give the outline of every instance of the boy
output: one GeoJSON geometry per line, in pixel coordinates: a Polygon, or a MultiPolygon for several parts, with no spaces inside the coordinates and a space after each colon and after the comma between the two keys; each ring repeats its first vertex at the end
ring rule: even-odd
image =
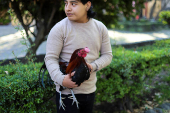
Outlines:
{"type": "Polygon", "coordinates": [[[56,97],[57,113],[92,113],[93,106],[94,102],[96,87],[97,78],[96,75],[96,71],[100,70],[110,64],[112,59],[112,52],[109,38],[107,29],[103,23],[94,19],[95,14],[92,10],[92,3],[91,5],[92,0],[65,0],[65,12],[67,17],[62,20],[55,25],[51,30],[48,37],[47,41],[46,50],[45,63],[50,75],[56,86],[56,97]],[[90,51],[85,59],[88,64],[88,66],[91,70],[90,78],[82,83],[79,87],[71,80],[71,76],[74,76],[74,72],[70,74],[64,75],[60,70],[59,65],[59,61],[69,62],[71,56],[74,50],[79,48],[83,48],[87,47],[91,50],[90,51]],[[69,88],[73,88],[73,91],[76,97],[78,102],[79,107],[78,109],[76,103],[72,104],[72,99],[70,90],[66,89],[62,91],[62,97],[60,97],[59,90],[60,85],[69,88]],[[100,52],[100,57],[98,56],[100,52]],[[61,103],[63,105],[61,108],[61,103]]]}

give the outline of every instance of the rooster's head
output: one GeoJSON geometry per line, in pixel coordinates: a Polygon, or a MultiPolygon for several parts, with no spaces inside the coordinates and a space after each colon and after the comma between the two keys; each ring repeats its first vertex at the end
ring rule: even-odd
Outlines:
{"type": "Polygon", "coordinates": [[[91,50],[87,47],[84,48],[79,50],[77,54],[78,54],[79,57],[83,57],[83,58],[87,56],[87,53],[91,52],[89,51],[91,50]]]}

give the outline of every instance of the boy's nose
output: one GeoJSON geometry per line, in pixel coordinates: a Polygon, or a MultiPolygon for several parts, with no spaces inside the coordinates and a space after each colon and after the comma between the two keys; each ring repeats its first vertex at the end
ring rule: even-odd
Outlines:
{"type": "Polygon", "coordinates": [[[65,9],[66,11],[70,11],[71,9],[71,4],[70,6],[69,4],[65,6],[65,9]]]}

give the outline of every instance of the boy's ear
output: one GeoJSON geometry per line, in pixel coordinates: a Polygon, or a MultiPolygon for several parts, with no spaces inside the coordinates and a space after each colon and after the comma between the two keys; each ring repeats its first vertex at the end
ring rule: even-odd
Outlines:
{"type": "Polygon", "coordinates": [[[88,11],[89,10],[91,6],[91,2],[89,0],[86,4],[86,10],[88,11]]]}

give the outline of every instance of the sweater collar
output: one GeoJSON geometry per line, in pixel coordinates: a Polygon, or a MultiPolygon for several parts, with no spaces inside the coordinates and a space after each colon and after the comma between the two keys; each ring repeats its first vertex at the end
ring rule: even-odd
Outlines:
{"type": "Polygon", "coordinates": [[[88,22],[84,23],[80,23],[69,20],[67,16],[68,21],[71,21],[69,22],[75,25],[84,26],[90,25],[89,24],[91,23],[92,19],[91,17],[88,22]]]}

